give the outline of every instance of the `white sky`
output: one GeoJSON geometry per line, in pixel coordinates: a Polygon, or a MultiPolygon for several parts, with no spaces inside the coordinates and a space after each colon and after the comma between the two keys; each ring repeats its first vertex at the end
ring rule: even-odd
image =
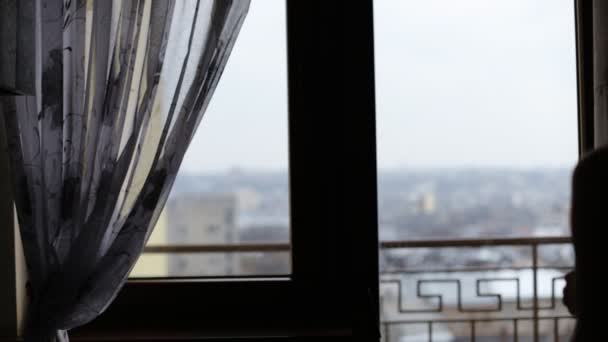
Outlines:
{"type": "MultiPolygon", "coordinates": [[[[376,88],[378,131],[378,161],[380,169],[410,166],[505,166],[512,167],[573,166],[577,154],[576,121],[576,90],[573,0],[375,0],[376,88]]],[[[252,169],[287,169],[287,80],[285,9],[283,0],[252,0],[251,8],[214,97],[185,158],[182,169],[189,172],[217,171],[237,167],[252,169]]]]}

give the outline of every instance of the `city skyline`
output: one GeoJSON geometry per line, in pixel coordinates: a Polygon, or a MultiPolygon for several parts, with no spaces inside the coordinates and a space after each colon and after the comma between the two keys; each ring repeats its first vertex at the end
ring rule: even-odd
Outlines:
{"type": "MultiPolygon", "coordinates": [[[[567,236],[569,232],[570,170],[562,169],[517,171],[471,169],[448,172],[433,170],[408,171],[380,174],[378,185],[378,228],[380,241],[407,240],[515,237],[546,236],[567,236]]],[[[163,215],[150,239],[153,244],[162,244],[280,242],[290,242],[290,215],[289,184],[285,173],[253,172],[244,171],[209,175],[184,174],[177,179],[163,215]]],[[[205,257],[201,256],[170,257],[168,262],[160,263],[164,268],[158,271],[172,273],[194,275],[204,271],[197,266],[205,257]]],[[[245,268],[254,272],[257,261],[267,265],[283,265],[280,269],[285,270],[287,254],[275,260],[272,253],[263,253],[264,259],[247,259],[254,262],[245,268]]],[[[225,267],[219,262],[212,262],[211,273],[232,272],[239,269],[235,263],[225,267]]],[[[500,259],[516,260],[518,255],[500,255],[500,259]]],[[[141,265],[153,271],[150,261],[141,265]]],[[[466,256],[477,260],[477,253],[466,256]]],[[[549,261],[552,255],[542,256],[549,261]]]]}
{"type": "MultiPolygon", "coordinates": [[[[565,163],[562,165],[543,165],[539,166],[531,165],[526,166],[516,165],[509,165],[505,166],[499,165],[414,165],[408,165],[389,167],[377,167],[377,173],[382,173],[417,172],[427,172],[470,171],[495,171],[518,172],[553,171],[555,170],[573,172],[575,164],[565,163]]],[[[275,174],[281,173],[287,175],[289,167],[277,168],[251,167],[236,165],[229,165],[224,168],[220,168],[207,170],[196,170],[180,169],[179,175],[190,176],[207,176],[224,175],[232,173],[275,174]]]]}

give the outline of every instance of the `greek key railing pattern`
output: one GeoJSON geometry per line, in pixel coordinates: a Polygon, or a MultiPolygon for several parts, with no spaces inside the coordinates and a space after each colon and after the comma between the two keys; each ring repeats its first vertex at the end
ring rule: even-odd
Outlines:
{"type": "Polygon", "coordinates": [[[381,273],[380,277],[382,328],[383,342],[433,341],[569,341],[575,322],[562,303],[562,292],[565,284],[564,275],[573,268],[573,257],[569,238],[533,238],[527,239],[408,241],[385,242],[381,244],[381,273]],[[499,257],[508,254],[509,258],[499,257]]]}

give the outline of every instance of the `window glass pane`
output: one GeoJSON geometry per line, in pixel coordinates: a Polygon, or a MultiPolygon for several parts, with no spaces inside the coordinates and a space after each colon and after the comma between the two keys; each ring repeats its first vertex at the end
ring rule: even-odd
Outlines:
{"type": "Polygon", "coordinates": [[[568,216],[570,175],[577,158],[577,103],[573,3],[568,0],[502,0],[498,1],[468,0],[394,1],[375,1],[376,87],[377,104],[380,230],[384,239],[554,235],[568,235],[568,216]]]}
{"type": "Polygon", "coordinates": [[[378,160],[378,183],[381,275],[380,280],[382,330],[386,341],[544,340],[567,339],[573,328],[572,319],[561,301],[564,274],[573,267],[573,253],[568,239],[571,172],[577,160],[577,109],[574,12],[572,0],[374,0],[378,160]],[[542,309],[541,320],[534,316],[534,303],[542,309]],[[500,238],[520,238],[517,246],[500,238]]]}
{"type": "Polygon", "coordinates": [[[285,3],[281,1],[253,0],[249,11],[217,89],[187,153],[167,204],[148,243],[148,247],[189,247],[185,250],[169,253],[162,249],[143,254],[131,275],[136,277],[253,275],[289,274],[291,259],[290,255],[288,166],[286,28],[285,3]],[[220,248],[233,245],[236,251],[242,244],[254,249],[257,244],[272,245],[275,249],[260,251],[235,252],[222,250],[211,252],[193,252],[194,246],[211,245],[220,248]]]}

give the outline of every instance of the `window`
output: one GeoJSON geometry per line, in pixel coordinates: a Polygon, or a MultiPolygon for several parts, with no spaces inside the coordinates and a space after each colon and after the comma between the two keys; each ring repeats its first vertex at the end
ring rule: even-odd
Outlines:
{"type": "Polygon", "coordinates": [[[263,275],[286,275],[291,272],[288,158],[287,57],[286,9],[284,2],[253,1],[217,89],[184,159],[169,199],[148,243],[148,248],[132,272],[130,277],[177,277],[263,275]],[[261,251],[239,252],[239,247],[229,247],[243,245],[262,245],[261,251]],[[224,247],[224,251],[205,252],[204,246],[224,247]],[[277,246],[281,251],[268,251],[269,245],[277,246]]]}
{"type": "Polygon", "coordinates": [[[443,1],[380,1],[375,1],[376,55],[380,231],[386,239],[542,236],[569,235],[568,214],[571,172],[578,158],[575,31],[573,1],[443,1]]]}
{"type": "MultiPolygon", "coordinates": [[[[313,339],[322,336],[365,339],[378,334],[377,234],[374,123],[373,59],[371,1],[362,1],[343,6],[339,2],[315,1],[286,1],[287,34],[289,169],[291,272],[280,275],[261,275],[269,269],[259,255],[246,261],[256,267],[256,275],[232,275],[230,270],[221,271],[220,276],[201,278],[202,269],[186,270],[190,277],[132,279],[125,287],[105,313],[94,322],[80,330],[80,335],[111,331],[116,336],[135,335],[142,336],[171,334],[171,338],[210,336],[307,336],[313,339]]],[[[214,224],[223,224],[230,215],[226,214],[214,224]]],[[[266,0],[252,0],[252,12],[257,3],[266,0]]],[[[229,79],[223,79],[220,87],[226,85],[229,79]]],[[[175,267],[187,267],[188,261],[175,267]]]]}
{"type": "Polygon", "coordinates": [[[560,303],[565,273],[574,267],[569,220],[571,175],[578,158],[576,52],[574,2],[510,0],[501,1],[465,0],[394,1],[374,0],[378,162],[378,203],[381,268],[382,328],[387,342],[409,339],[439,340],[568,339],[573,330],[574,320],[560,303]]]}

